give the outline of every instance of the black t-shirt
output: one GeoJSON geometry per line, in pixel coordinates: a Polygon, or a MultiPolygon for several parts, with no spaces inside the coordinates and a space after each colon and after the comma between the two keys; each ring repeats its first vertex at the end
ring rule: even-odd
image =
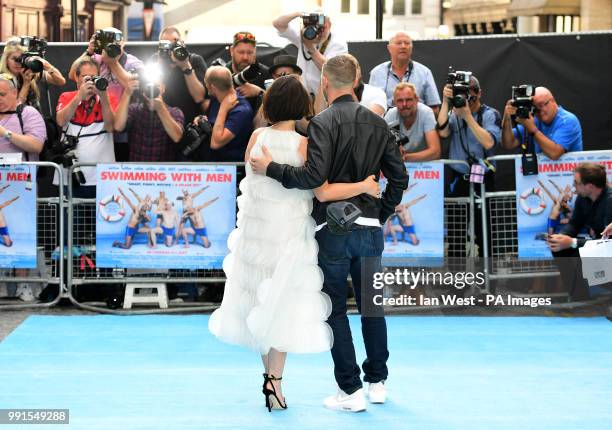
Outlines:
{"type": "MultiPolygon", "coordinates": [[[[185,76],[179,67],[173,67],[169,65],[163,70],[164,82],[166,89],[164,96],[164,101],[167,105],[180,108],[184,115],[184,120],[185,124],[191,123],[195,117],[202,113],[200,103],[195,102],[189,91],[185,80],[185,76]]],[[[208,65],[200,54],[190,53],[189,60],[194,73],[200,82],[204,85],[204,76],[208,65]]],[[[157,61],[158,55],[156,54],[152,57],[157,61]]]]}

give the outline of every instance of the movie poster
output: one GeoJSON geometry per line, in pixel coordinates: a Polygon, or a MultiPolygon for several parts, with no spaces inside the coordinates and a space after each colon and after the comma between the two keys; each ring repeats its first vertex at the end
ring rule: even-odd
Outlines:
{"type": "Polygon", "coordinates": [[[236,166],[180,165],[98,164],[97,171],[96,262],[99,267],[157,269],[219,269],[227,252],[227,237],[236,225],[236,166]]]}
{"type": "Polygon", "coordinates": [[[36,204],[36,166],[24,165],[9,165],[0,167],[0,268],[37,268],[37,227],[36,204]]]}
{"type": "MultiPolygon", "coordinates": [[[[383,254],[383,264],[391,266],[403,263],[399,259],[411,259],[409,264],[413,264],[415,258],[433,261],[444,258],[444,167],[442,163],[436,162],[405,163],[409,176],[409,187],[404,193],[401,203],[383,227],[385,246],[383,254]]],[[[383,179],[380,184],[387,184],[383,179]]]]}
{"type": "Polygon", "coordinates": [[[551,258],[552,255],[546,243],[546,235],[559,232],[571,217],[576,196],[573,184],[574,178],[573,170],[579,163],[586,162],[601,163],[605,165],[608,175],[608,182],[612,182],[612,151],[607,152],[599,151],[595,153],[564,154],[559,160],[554,161],[543,155],[538,155],[538,175],[522,176],[520,157],[515,161],[517,221],[519,258],[551,258]]]}

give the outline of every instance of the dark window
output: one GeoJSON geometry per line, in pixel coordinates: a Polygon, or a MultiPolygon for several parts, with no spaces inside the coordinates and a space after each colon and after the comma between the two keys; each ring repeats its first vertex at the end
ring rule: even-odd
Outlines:
{"type": "Polygon", "coordinates": [[[359,0],[358,3],[358,14],[369,14],[369,0],[359,0]]]}
{"type": "Polygon", "coordinates": [[[349,0],[342,0],[341,5],[341,13],[350,13],[350,5],[351,1],[349,0]]]}
{"type": "Polygon", "coordinates": [[[412,9],[411,11],[412,15],[420,15],[422,12],[422,1],[420,0],[412,0],[412,9]]]}
{"type": "Polygon", "coordinates": [[[392,14],[395,15],[399,15],[404,16],[406,12],[405,9],[405,0],[394,0],[393,3],[393,7],[392,14]]]}

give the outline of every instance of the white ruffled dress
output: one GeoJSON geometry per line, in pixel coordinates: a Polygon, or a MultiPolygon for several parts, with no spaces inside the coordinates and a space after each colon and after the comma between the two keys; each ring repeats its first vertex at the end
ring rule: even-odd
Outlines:
{"type": "MultiPolygon", "coordinates": [[[[316,224],[311,216],[313,195],[311,190],[286,189],[280,182],[265,176],[254,174],[247,162],[246,176],[240,183],[241,194],[238,198],[237,228],[228,237],[229,253],[224,260],[223,267],[227,279],[222,304],[210,317],[209,330],[220,339],[228,343],[242,345],[266,355],[271,347],[283,352],[302,353],[315,353],[329,350],[333,342],[332,330],[326,322],[331,310],[331,300],[322,290],[323,274],[317,263],[318,247],[315,238],[316,224]]],[[[275,162],[300,167],[304,162],[299,152],[300,136],[297,132],[276,130],[269,127],[260,133],[251,150],[252,155],[262,155],[261,147],[265,144],[275,162]]]]}

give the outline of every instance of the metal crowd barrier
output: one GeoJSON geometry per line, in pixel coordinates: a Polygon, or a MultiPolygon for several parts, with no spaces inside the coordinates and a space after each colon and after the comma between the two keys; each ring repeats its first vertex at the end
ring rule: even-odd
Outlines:
{"type": "MultiPolygon", "coordinates": [[[[61,167],[54,163],[42,161],[38,162],[24,162],[19,164],[40,167],[51,167],[59,178],[58,195],[51,197],[37,197],[37,267],[33,269],[13,269],[9,268],[1,269],[0,283],[3,283],[5,287],[13,289],[22,284],[31,288],[40,287],[35,289],[37,295],[46,287],[57,284],[57,293],[53,299],[45,303],[24,303],[16,304],[11,300],[0,303],[0,310],[11,310],[29,308],[47,308],[55,305],[63,298],[68,296],[63,288],[65,281],[64,244],[64,208],[66,203],[63,198],[63,180],[61,167]]],[[[50,293],[54,291],[45,290],[50,293]]]]}

